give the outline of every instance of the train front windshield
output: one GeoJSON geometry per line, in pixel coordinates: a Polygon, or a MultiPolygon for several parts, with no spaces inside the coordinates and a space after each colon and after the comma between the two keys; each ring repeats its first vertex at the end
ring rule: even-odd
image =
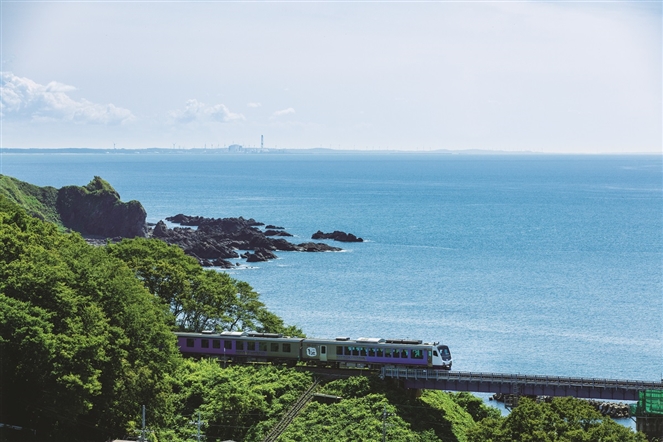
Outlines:
{"type": "Polygon", "coordinates": [[[451,358],[451,356],[449,348],[446,346],[440,346],[438,348],[441,354],[443,360],[450,360],[451,358]]]}

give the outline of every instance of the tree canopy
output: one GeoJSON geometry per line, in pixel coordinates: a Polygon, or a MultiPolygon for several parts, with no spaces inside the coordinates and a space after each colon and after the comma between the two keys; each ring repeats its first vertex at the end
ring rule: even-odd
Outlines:
{"type": "Polygon", "coordinates": [[[634,433],[629,429],[614,422],[608,417],[604,417],[585,401],[567,397],[562,398],[553,398],[551,402],[539,402],[522,397],[517,407],[513,409],[507,417],[489,418],[484,419],[468,432],[468,442],[606,442],[646,442],[646,437],[641,433],[634,433]]]}
{"type": "Polygon", "coordinates": [[[2,422],[36,430],[38,437],[46,439],[73,433],[81,438],[102,438],[123,433],[126,424],[138,409],[139,404],[147,404],[163,413],[167,413],[172,376],[181,360],[170,326],[170,313],[160,300],[150,294],[126,264],[108,254],[104,249],[91,247],[78,234],[60,234],[55,226],[30,217],[21,209],[0,197],[0,346],[2,378],[2,422]]]}
{"type": "Polygon", "coordinates": [[[285,325],[281,318],[269,311],[259,299],[259,294],[247,283],[233,279],[228,274],[202,268],[194,258],[186,255],[179,247],[154,239],[135,238],[107,246],[108,254],[124,261],[136,274],[148,290],[170,307],[176,326],[179,330],[200,332],[204,330],[231,331],[253,331],[279,333],[292,336],[303,336],[302,331],[297,327],[285,325]]]}

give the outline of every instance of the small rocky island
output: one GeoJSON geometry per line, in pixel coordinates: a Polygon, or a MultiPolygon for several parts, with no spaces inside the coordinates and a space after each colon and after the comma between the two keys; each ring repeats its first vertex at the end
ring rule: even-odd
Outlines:
{"type": "Polygon", "coordinates": [[[165,219],[168,221],[185,227],[168,228],[163,221],[159,221],[151,231],[151,236],[179,246],[189,255],[198,259],[202,266],[216,266],[228,268],[233,266],[227,259],[244,257],[248,262],[255,262],[266,261],[278,257],[272,252],[279,251],[318,252],[339,251],[343,249],[322,243],[307,242],[299,244],[294,244],[282,238],[272,238],[276,236],[293,236],[280,228],[274,226],[264,231],[259,228],[265,225],[252,219],[238,218],[208,218],[179,214],[165,219]],[[241,250],[248,251],[241,255],[237,252],[241,250]]]}
{"type": "Polygon", "coordinates": [[[319,230],[312,235],[312,239],[330,239],[341,242],[363,242],[363,239],[358,237],[351,233],[347,233],[340,231],[335,231],[331,233],[324,233],[319,230]]]}

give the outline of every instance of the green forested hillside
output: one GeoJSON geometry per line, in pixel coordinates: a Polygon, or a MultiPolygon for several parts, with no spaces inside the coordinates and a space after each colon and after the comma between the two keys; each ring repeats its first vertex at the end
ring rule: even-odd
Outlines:
{"type": "MultiPolygon", "coordinates": [[[[139,435],[141,406],[146,405],[150,441],[192,441],[197,430],[192,421],[203,419],[202,431],[207,441],[260,441],[313,381],[312,374],[270,365],[223,366],[219,361],[183,359],[177,350],[173,330],[242,330],[246,329],[302,335],[301,330],[287,325],[267,309],[249,285],[212,270],[204,270],[178,248],[156,240],[134,239],[103,247],[91,247],[77,234],[62,233],[55,225],[29,216],[22,208],[0,195],[0,423],[26,429],[0,428],[0,441],[103,441],[139,435]]],[[[328,382],[319,391],[344,398],[335,404],[310,403],[283,433],[279,441],[381,441],[383,430],[389,441],[442,441],[446,442],[513,441],[645,441],[642,437],[600,415],[579,400],[559,400],[546,405],[525,401],[506,419],[470,395],[427,391],[418,398],[394,384],[374,378],[361,377],[328,382]]]]}
{"type": "Polygon", "coordinates": [[[36,186],[5,175],[0,175],[0,195],[4,195],[6,198],[24,208],[30,215],[56,224],[61,225],[61,220],[56,208],[58,189],[49,186],[43,187],[36,186]]]}
{"type": "Polygon", "coordinates": [[[52,224],[27,216],[24,211],[0,196],[0,352],[2,356],[2,422],[35,429],[40,438],[54,438],[75,434],[88,439],[104,437],[121,432],[129,419],[133,418],[137,404],[148,403],[162,414],[168,411],[174,373],[181,362],[169,324],[172,320],[168,308],[146,290],[130,268],[120,260],[110,256],[105,249],[90,247],[78,234],[63,234],[52,224]]]}

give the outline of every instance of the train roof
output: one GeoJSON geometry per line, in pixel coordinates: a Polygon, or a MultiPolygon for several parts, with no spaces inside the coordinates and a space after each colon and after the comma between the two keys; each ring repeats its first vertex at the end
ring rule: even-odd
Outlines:
{"type": "Polygon", "coordinates": [[[422,345],[425,346],[437,346],[440,342],[426,343],[421,340],[403,339],[390,339],[361,337],[353,340],[349,337],[323,338],[303,338],[284,336],[280,334],[270,333],[227,331],[222,332],[206,331],[202,332],[175,332],[176,335],[182,337],[190,337],[213,338],[218,339],[239,338],[253,340],[250,338],[257,339],[275,339],[293,341],[299,341],[304,340],[308,343],[323,344],[340,344],[375,345],[404,346],[422,345]]]}
{"type": "Polygon", "coordinates": [[[255,340],[274,339],[292,341],[300,341],[304,338],[285,336],[280,334],[270,333],[246,332],[213,332],[205,331],[203,332],[175,332],[175,335],[179,337],[204,338],[213,339],[237,339],[239,338],[249,340],[255,340]]]}
{"type": "Polygon", "coordinates": [[[433,346],[439,343],[425,343],[420,340],[396,339],[370,338],[362,337],[355,339],[351,339],[348,337],[337,337],[333,339],[317,338],[306,338],[304,342],[320,344],[357,345],[383,345],[392,347],[397,346],[406,346],[410,347],[414,345],[433,346]]]}

